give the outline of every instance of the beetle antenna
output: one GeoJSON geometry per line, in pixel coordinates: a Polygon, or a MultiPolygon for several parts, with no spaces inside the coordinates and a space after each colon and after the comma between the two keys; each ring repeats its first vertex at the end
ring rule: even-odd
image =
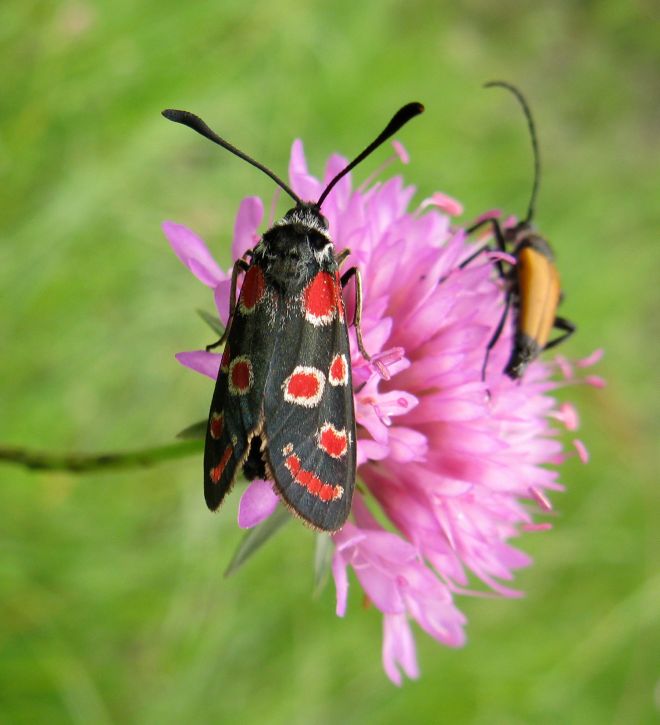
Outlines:
{"type": "Polygon", "coordinates": [[[316,203],[316,207],[320,208],[323,202],[327,197],[330,192],[338,182],[342,178],[383,143],[393,135],[404,125],[413,118],[424,111],[424,107],[421,103],[415,102],[411,102],[400,108],[377,138],[371,143],[352,161],[329,182],[316,203]]]}
{"type": "Polygon", "coordinates": [[[525,98],[518,88],[504,81],[492,81],[484,85],[484,87],[502,87],[510,91],[518,100],[524,112],[528,125],[532,145],[534,162],[534,180],[526,217],[523,223],[526,224],[532,220],[535,209],[535,205],[539,187],[541,170],[540,167],[540,155],[535,126],[531,112],[525,98]]]}
{"type": "Polygon", "coordinates": [[[213,132],[202,119],[194,114],[187,111],[172,109],[167,109],[162,111],[162,115],[169,120],[188,126],[203,136],[224,148],[245,161],[264,172],[274,181],[299,205],[303,204],[302,200],[293,192],[291,188],[272,171],[262,164],[258,162],[213,132]]]}

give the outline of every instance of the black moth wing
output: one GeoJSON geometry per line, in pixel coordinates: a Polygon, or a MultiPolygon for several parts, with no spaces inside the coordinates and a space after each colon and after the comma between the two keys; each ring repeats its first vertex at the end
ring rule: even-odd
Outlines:
{"type": "Polygon", "coordinates": [[[273,329],[277,300],[274,291],[266,286],[263,270],[258,264],[252,263],[246,273],[232,318],[210,409],[204,456],[204,492],[207,505],[212,511],[217,508],[231,488],[250,451],[251,440],[260,433],[263,422],[263,401],[265,384],[275,343],[273,329]]]}
{"type": "Polygon", "coordinates": [[[334,271],[319,271],[296,301],[289,306],[287,323],[278,332],[265,391],[264,408],[264,433],[267,443],[267,461],[277,489],[288,506],[314,528],[329,531],[340,529],[349,516],[355,480],[356,460],[355,450],[356,440],[349,343],[341,293],[341,285],[335,265],[334,271]],[[331,286],[334,299],[334,309],[324,322],[313,324],[307,312],[306,293],[331,286]]]}

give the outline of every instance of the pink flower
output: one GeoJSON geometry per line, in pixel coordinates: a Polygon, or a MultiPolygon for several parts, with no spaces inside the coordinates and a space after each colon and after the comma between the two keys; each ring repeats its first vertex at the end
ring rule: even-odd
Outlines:
{"type": "MultiPolygon", "coordinates": [[[[355,493],[351,522],[333,536],[335,547],[333,570],[337,592],[337,613],[343,617],[347,607],[349,566],[372,602],[384,615],[383,664],[389,679],[400,685],[400,667],[409,678],[419,675],[409,620],[415,620],[426,633],[448,646],[461,646],[465,640],[465,618],[455,604],[455,594],[472,594],[477,579],[499,595],[514,597],[521,594],[511,586],[515,570],[531,563],[529,558],[509,542],[524,530],[546,530],[548,523],[535,523],[534,517],[552,511],[547,492],[562,490],[556,471],[545,466],[565,459],[556,424],[575,430],[579,419],[570,404],[559,405],[551,392],[562,384],[550,379],[558,369],[571,378],[573,369],[567,361],[533,363],[520,383],[502,375],[511,347],[511,330],[507,329],[490,355],[486,388],[480,378],[486,345],[501,314],[503,296],[486,255],[461,270],[456,265],[471,252],[463,229],[454,227],[450,216],[462,212],[459,202],[438,193],[412,211],[408,209],[415,191],[398,177],[352,190],[350,176],[345,176],[322,205],[337,252],[350,247],[347,265],[360,267],[364,285],[363,330],[366,349],[388,367],[389,379],[385,380],[358,353],[354,329],[350,331],[358,438],[358,475],[365,493],[355,493]],[[385,529],[371,513],[379,509],[388,521],[385,529]]],[[[227,322],[230,274],[219,269],[201,240],[185,228],[167,221],[163,228],[177,255],[203,283],[212,287],[221,322],[227,322]]],[[[322,183],[308,172],[300,140],[293,144],[289,172],[291,187],[303,199],[317,199],[324,186],[347,163],[341,156],[330,157],[322,183]]],[[[234,260],[256,244],[264,224],[263,202],[252,196],[241,203],[235,225],[232,252],[234,260]]],[[[260,481],[249,486],[240,505],[239,524],[252,527],[272,513],[275,503],[271,488],[260,481]]],[[[214,379],[218,374],[220,354],[197,351],[177,354],[179,362],[214,379]]],[[[352,293],[344,297],[352,320],[352,293]]],[[[575,448],[583,460],[587,454],[579,440],[575,448]]],[[[597,356],[577,364],[580,368],[597,360],[597,356]]],[[[408,159],[400,145],[396,150],[400,159],[408,159]]]]}

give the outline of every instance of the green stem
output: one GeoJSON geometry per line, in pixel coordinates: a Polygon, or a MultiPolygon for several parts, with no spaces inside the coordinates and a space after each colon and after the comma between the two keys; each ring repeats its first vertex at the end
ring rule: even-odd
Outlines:
{"type": "Polygon", "coordinates": [[[204,442],[200,440],[185,440],[180,442],[133,451],[95,454],[64,454],[30,450],[18,447],[0,446],[0,461],[20,465],[32,469],[51,471],[66,471],[75,472],[106,471],[153,466],[162,462],[194,455],[202,451],[204,442]]]}

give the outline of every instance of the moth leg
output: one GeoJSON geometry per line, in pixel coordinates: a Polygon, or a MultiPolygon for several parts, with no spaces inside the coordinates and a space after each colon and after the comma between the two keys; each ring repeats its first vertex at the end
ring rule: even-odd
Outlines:
{"type": "Polygon", "coordinates": [[[499,339],[503,330],[504,325],[510,309],[512,297],[513,296],[507,293],[505,305],[503,312],[496,328],[487,346],[481,372],[481,378],[485,383],[487,365],[490,353],[493,348],[499,339]]]}
{"type": "Polygon", "coordinates": [[[572,322],[562,317],[557,316],[553,324],[554,327],[562,331],[562,333],[556,338],[548,342],[543,349],[545,350],[553,348],[571,336],[576,330],[576,325],[572,322]]]}
{"type": "Polygon", "coordinates": [[[229,334],[231,323],[235,309],[236,301],[236,295],[237,279],[240,272],[246,272],[250,266],[243,257],[235,262],[232,272],[230,298],[230,307],[228,321],[224,331],[220,339],[216,342],[206,346],[206,352],[219,347],[224,344],[229,334]]]}
{"type": "Polygon", "coordinates": [[[370,361],[373,359],[366,350],[363,342],[361,325],[362,305],[363,295],[361,274],[357,267],[352,267],[344,273],[341,278],[341,284],[343,288],[353,276],[355,278],[355,311],[353,323],[355,325],[358,348],[361,354],[365,360],[370,361]]]}
{"type": "Polygon", "coordinates": [[[346,248],[336,257],[336,260],[338,267],[341,266],[348,256],[350,255],[351,251],[350,249],[346,248]]]}

